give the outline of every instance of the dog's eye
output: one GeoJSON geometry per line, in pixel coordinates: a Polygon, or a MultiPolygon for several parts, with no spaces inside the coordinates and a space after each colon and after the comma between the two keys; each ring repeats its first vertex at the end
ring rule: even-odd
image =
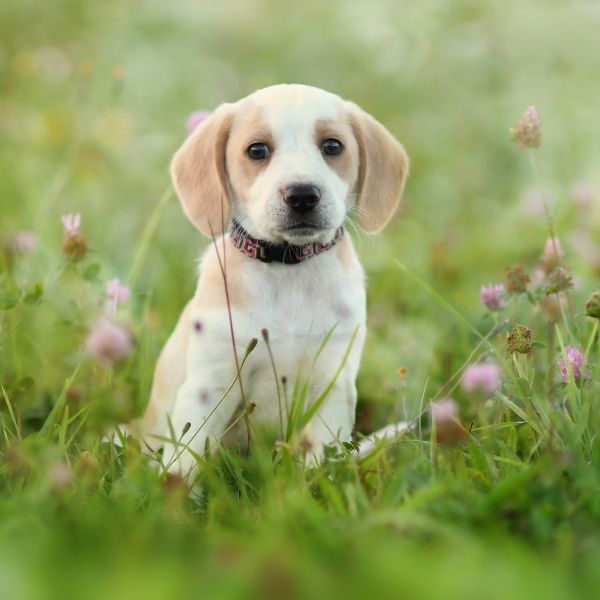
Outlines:
{"type": "Polygon", "coordinates": [[[247,149],[247,153],[248,157],[252,160],[263,160],[269,158],[271,152],[267,144],[263,143],[252,143],[247,149]]]}
{"type": "Polygon", "coordinates": [[[339,155],[342,151],[343,147],[341,142],[338,139],[331,138],[324,141],[321,146],[322,153],[328,156],[332,156],[339,155]]]}

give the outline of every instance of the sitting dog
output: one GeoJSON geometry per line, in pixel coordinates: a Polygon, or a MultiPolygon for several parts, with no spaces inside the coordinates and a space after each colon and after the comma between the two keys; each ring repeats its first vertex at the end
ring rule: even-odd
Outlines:
{"type": "Polygon", "coordinates": [[[177,438],[165,447],[164,462],[172,470],[188,476],[208,445],[221,442],[243,400],[256,404],[249,420],[283,428],[290,409],[290,395],[279,389],[284,378],[290,391],[297,377],[311,377],[305,410],[321,395],[320,405],[305,428],[310,439],[309,459],[318,460],[324,445],[350,441],[355,419],[356,393],[355,383],[366,330],[365,276],[343,224],[354,211],[356,223],[367,232],[377,232],[389,221],[398,205],[408,172],[408,160],[402,145],[377,121],[354,104],[326,91],[303,85],[282,85],[264,88],[235,103],[223,104],[198,126],[174,156],[170,173],[187,218],[205,235],[214,239],[202,257],[196,293],[183,311],[157,362],[150,402],[137,429],[150,445],[153,438],[177,438]],[[241,384],[236,380],[249,341],[262,335],[263,339],[249,355],[241,371],[241,384]],[[326,342],[313,366],[311,361],[328,335],[326,342]]]}

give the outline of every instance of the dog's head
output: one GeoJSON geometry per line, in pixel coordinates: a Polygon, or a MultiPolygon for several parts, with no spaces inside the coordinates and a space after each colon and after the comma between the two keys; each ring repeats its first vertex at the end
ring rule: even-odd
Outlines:
{"type": "Polygon", "coordinates": [[[276,85],[258,91],[235,103],[222,105],[194,131],[174,156],[171,169],[174,184],[187,216],[205,235],[216,235],[222,232],[233,215],[254,237],[274,242],[303,243],[328,240],[343,222],[347,213],[356,210],[356,222],[367,232],[377,232],[388,222],[399,202],[408,170],[408,160],[403,148],[381,124],[354,104],[322,90],[304,85],[276,85]]]}

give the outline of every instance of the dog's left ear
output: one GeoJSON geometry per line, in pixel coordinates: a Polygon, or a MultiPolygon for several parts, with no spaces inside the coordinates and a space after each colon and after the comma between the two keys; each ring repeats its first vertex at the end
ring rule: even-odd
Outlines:
{"type": "Polygon", "coordinates": [[[403,147],[383,125],[352,102],[348,102],[349,116],[359,148],[359,164],[358,195],[356,221],[366,232],[376,232],[381,230],[391,219],[400,201],[409,169],[409,160],[403,147]]]}
{"type": "Polygon", "coordinates": [[[207,236],[218,235],[227,227],[230,216],[230,201],[225,162],[225,150],[234,113],[234,104],[223,104],[203,122],[196,129],[187,139],[174,156],[171,165],[171,176],[185,214],[198,229],[207,236]]]}

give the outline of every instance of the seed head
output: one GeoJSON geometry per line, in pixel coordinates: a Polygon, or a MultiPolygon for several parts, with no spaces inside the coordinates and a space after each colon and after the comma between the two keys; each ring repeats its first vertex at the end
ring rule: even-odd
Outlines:
{"type": "Polygon", "coordinates": [[[515,294],[525,293],[527,290],[527,285],[530,280],[529,276],[524,268],[523,263],[519,263],[510,267],[505,270],[505,278],[506,278],[508,293],[515,294]]]}
{"type": "Polygon", "coordinates": [[[517,323],[516,323],[512,330],[507,335],[507,344],[509,353],[513,353],[528,354],[532,349],[533,340],[532,337],[532,332],[527,326],[517,323]]]}
{"type": "Polygon", "coordinates": [[[74,261],[82,260],[88,252],[87,243],[84,237],[78,234],[74,236],[66,236],[63,241],[62,250],[65,255],[70,259],[74,261]]]}
{"type": "Polygon", "coordinates": [[[558,266],[548,276],[545,291],[547,295],[567,290],[573,286],[573,281],[567,269],[564,267],[558,266]]]}
{"type": "Polygon", "coordinates": [[[520,149],[534,149],[540,146],[542,135],[541,128],[541,124],[538,112],[534,106],[530,106],[523,115],[514,128],[510,129],[510,133],[513,140],[520,149]]]}
{"type": "Polygon", "coordinates": [[[600,291],[594,291],[588,299],[585,305],[585,314],[590,317],[600,319],[600,291]]]}
{"type": "Polygon", "coordinates": [[[247,356],[255,349],[258,343],[258,339],[256,338],[251,338],[247,346],[245,354],[247,356]]]}

